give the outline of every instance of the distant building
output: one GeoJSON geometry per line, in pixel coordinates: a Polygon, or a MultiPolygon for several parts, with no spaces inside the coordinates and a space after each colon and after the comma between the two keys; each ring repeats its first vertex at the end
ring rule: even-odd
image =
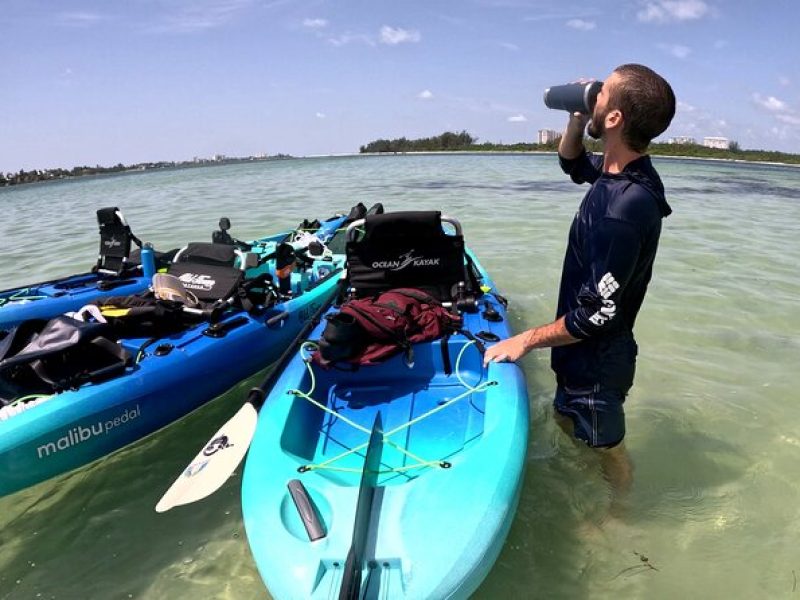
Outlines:
{"type": "Polygon", "coordinates": [[[725,149],[729,149],[730,145],[730,139],[723,137],[705,137],[703,140],[703,146],[712,148],[725,149]]]}
{"type": "Polygon", "coordinates": [[[561,137],[561,133],[554,130],[548,129],[538,130],[538,144],[545,144],[557,141],[561,137]]]}
{"type": "Polygon", "coordinates": [[[218,162],[226,160],[226,155],[220,154],[214,154],[212,158],[213,161],[218,162]]]}
{"type": "Polygon", "coordinates": [[[694,137],[686,136],[677,136],[669,138],[668,143],[673,144],[696,144],[696,140],[694,137]]]}

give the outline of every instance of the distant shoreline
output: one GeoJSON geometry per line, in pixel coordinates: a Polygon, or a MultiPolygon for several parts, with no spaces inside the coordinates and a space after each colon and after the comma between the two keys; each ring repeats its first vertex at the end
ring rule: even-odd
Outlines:
{"type": "MultiPolygon", "coordinates": [[[[349,153],[312,155],[306,155],[298,158],[306,158],[310,159],[321,158],[340,158],[374,156],[396,156],[409,155],[413,156],[436,155],[486,155],[557,155],[557,151],[553,150],[449,150],[434,151],[381,152],[349,153]]],[[[697,161],[709,161],[729,163],[742,163],[752,165],[762,165],[800,168],[800,164],[795,163],[712,157],[708,157],[647,153],[654,158],[697,161]]]]}
{"type": "MultiPolygon", "coordinates": [[[[275,162],[281,160],[289,160],[375,157],[450,155],[473,156],[486,156],[499,155],[514,156],[537,155],[558,155],[556,150],[427,150],[423,151],[339,153],[295,156],[285,155],[267,158],[230,159],[218,162],[188,163],[164,163],[147,168],[127,168],[119,170],[115,169],[75,175],[66,175],[37,179],[23,182],[0,184],[0,190],[35,184],[53,183],[78,180],[87,178],[126,175],[148,172],[222,166],[259,162],[275,162]]],[[[693,156],[652,153],[647,154],[657,159],[700,161],[781,167],[800,168],[800,164],[786,162],[729,158],[693,156]]]]}

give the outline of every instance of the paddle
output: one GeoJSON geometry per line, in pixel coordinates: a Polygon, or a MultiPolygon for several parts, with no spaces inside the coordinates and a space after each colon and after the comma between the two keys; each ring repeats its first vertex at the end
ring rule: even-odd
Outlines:
{"type": "MultiPolygon", "coordinates": [[[[154,509],[158,512],[164,512],[176,506],[188,504],[204,498],[216,491],[230,476],[239,464],[249,448],[256,428],[258,411],[263,404],[269,392],[294,354],[297,347],[320,321],[322,316],[338,296],[346,284],[346,276],[343,273],[334,293],[313,315],[278,360],[274,368],[259,386],[250,390],[244,404],[235,415],[221,427],[164,494],[154,509]]],[[[328,277],[341,273],[340,269],[331,273],[328,277]]]]}
{"type": "Polygon", "coordinates": [[[354,524],[352,543],[345,562],[341,587],[338,600],[357,600],[361,597],[362,574],[372,512],[377,479],[381,461],[383,440],[382,422],[379,412],[375,418],[367,448],[358,496],[354,524]]]}

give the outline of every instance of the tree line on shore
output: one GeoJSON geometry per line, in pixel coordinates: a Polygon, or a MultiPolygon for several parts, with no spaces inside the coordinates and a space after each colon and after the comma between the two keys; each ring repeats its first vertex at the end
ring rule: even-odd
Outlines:
{"type": "MultiPolygon", "coordinates": [[[[360,153],[391,153],[448,151],[459,152],[475,151],[480,152],[505,151],[521,152],[530,151],[557,151],[559,138],[543,144],[522,142],[509,144],[486,142],[478,144],[478,139],[464,130],[459,133],[446,132],[438,136],[416,139],[408,139],[404,137],[393,139],[378,139],[360,147],[360,153]]],[[[648,153],[652,155],[723,159],[794,164],[800,164],[800,155],[773,151],[741,149],[738,143],[733,141],[728,149],[710,148],[699,144],[653,143],[648,147],[648,153]]],[[[602,146],[599,141],[588,138],[584,141],[586,148],[594,152],[602,152],[602,146]]]]}
{"type": "Polygon", "coordinates": [[[20,171],[16,173],[0,173],[0,187],[29,183],[58,180],[93,175],[100,175],[136,171],[141,171],[157,169],[184,168],[265,160],[276,160],[292,157],[284,154],[277,154],[269,157],[228,157],[221,159],[198,159],[191,161],[166,161],[139,163],[132,165],[124,165],[120,163],[110,167],[105,167],[98,165],[94,167],[84,166],[77,166],[71,169],[58,168],[42,170],[20,171]]]}
{"type": "MultiPolygon", "coordinates": [[[[543,144],[522,142],[509,144],[488,142],[478,143],[478,138],[463,130],[457,133],[447,131],[440,135],[425,138],[411,139],[404,137],[393,139],[378,139],[360,147],[360,154],[377,153],[438,152],[444,151],[459,152],[494,152],[499,151],[512,152],[557,151],[559,138],[543,144]]],[[[20,171],[16,173],[0,173],[0,187],[35,182],[57,180],[85,176],[169,168],[180,168],[259,160],[270,160],[292,158],[288,155],[278,154],[268,157],[227,157],[221,160],[202,159],[197,161],[140,163],[126,166],[120,163],[111,167],[94,166],[77,166],[71,169],[58,168],[43,170],[20,171]]],[[[652,143],[648,150],[651,155],[723,159],[792,164],[800,164],[800,155],[774,151],[741,149],[734,140],[728,149],[711,148],[697,144],[652,143]]],[[[596,153],[602,151],[601,143],[587,137],[584,141],[586,148],[596,153]]]]}

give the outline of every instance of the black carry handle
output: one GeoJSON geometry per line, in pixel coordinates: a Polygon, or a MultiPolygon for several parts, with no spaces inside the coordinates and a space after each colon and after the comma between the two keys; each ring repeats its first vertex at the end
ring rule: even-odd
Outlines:
{"type": "Polygon", "coordinates": [[[293,479],[288,482],[287,486],[296,508],[305,528],[310,541],[314,541],[323,538],[327,535],[326,529],[311,498],[302,482],[297,479],[293,479]]]}

